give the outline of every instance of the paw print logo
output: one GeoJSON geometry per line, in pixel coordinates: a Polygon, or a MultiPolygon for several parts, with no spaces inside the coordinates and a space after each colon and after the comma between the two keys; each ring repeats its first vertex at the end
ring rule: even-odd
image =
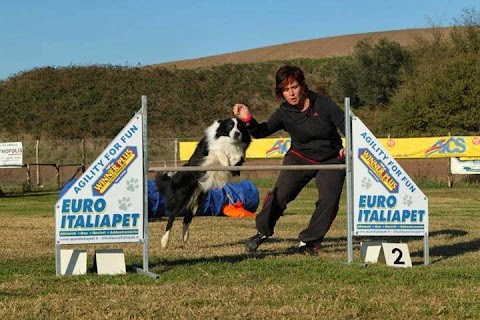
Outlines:
{"type": "Polygon", "coordinates": [[[128,197],[123,197],[123,198],[118,200],[119,205],[119,209],[125,211],[131,206],[130,198],[128,197]]]}
{"type": "Polygon", "coordinates": [[[140,181],[136,178],[132,178],[132,179],[126,181],[127,187],[126,189],[129,191],[133,192],[140,187],[139,186],[138,182],[140,181]]]}
{"type": "Polygon", "coordinates": [[[366,177],[364,177],[361,182],[361,186],[364,188],[369,189],[372,185],[370,178],[366,177]]]}
{"type": "Polygon", "coordinates": [[[406,206],[410,206],[413,202],[412,197],[408,195],[405,195],[403,198],[403,204],[408,205],[406,206]]]}

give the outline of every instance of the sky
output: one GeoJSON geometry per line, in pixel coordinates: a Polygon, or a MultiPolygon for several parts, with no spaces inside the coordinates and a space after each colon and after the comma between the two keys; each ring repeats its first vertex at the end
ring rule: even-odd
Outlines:
{"type": "Polygon", "coordinates": [[[19,73],[46,66],[61,67],[106,64],[118,66],[142,66],[159,63],[197,58],[304,40],[308,40],[349,34],[439,26],[448,26],[460,18],[464,9],[480,10],[479,0],[296,0],[157,0],[0,0],[0,81],[19,73]]]}

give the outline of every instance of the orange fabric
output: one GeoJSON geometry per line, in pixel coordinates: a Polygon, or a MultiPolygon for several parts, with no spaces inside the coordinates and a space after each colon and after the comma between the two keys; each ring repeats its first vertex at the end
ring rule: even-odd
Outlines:
{"type": "Polygon", "coordinates": [[[239,202],[232,204],[223,206],[223,212],[226,216],[233,217],[237,218],[242,217],[254,218],[256,215],[253,213],[243,208],[243,204],[240,202],[239,202]]]}

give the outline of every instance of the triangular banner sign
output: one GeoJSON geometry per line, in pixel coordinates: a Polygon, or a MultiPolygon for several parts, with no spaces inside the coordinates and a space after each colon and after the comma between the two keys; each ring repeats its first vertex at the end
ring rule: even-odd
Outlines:
{"type": "Polygon", "coordinates": [[[60,198],[55,205],[56,244],[99,243],[130,242],[142,242],[144,237],[144,191],[143,179],[144,175],[142,110],[140,110],[82,175],[60,198]]]}
{"type": "Polygon", "coordinates": [[[420,189],[391,155],[387,152],[379,141],[357,117],[352,117],[353,187],[353,212],[354,236],[423,236],[428,233],[428,199],[420,189]]]}

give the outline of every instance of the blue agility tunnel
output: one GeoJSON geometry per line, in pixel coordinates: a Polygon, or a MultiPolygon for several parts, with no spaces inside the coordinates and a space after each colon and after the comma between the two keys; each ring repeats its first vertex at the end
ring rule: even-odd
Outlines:
{"type": "MultiPolygon", "coordinates": [[[[255,185],[250,180],[243,180],[236,183],[229,182],[224,188],[211,190],[207,193],[205,203],[202,209],[197,211],[197,215],[206,216],[223,216],[223,206],[231,204],[236,204],[240,203],[244,209],[254,213],[257,209],[259,204],[259,192],[255,185]]],[[[148,180],[148,214],[149,218],[168,216],[164,197],[159,194],[156,184],[154,180],[148,180]]],[[[62,197],[75,182],[78,179],[74,178],[66,182],[60,191],[59,197],[62,197]]]]}
{"type": "MultiPolygon", "coordinates": [[[[239,203],[243,204],[243,208],[251,212],[255,212],[259,204],[259,192],[255,185],[250,180],[243,180],[237,183],[233,183],[229,182],[224,188],[211,190],[207,193],[205,203],[202,209],[197,211],[197,215],[204,216],[223,216],[223,211],[222,210],[225,205],[239,203]]],[[[168,214],[163,196],[159,194],[154,180],[148,180],[148,211],[149,217],[154,217],[167,216],[168,214]]]]}

